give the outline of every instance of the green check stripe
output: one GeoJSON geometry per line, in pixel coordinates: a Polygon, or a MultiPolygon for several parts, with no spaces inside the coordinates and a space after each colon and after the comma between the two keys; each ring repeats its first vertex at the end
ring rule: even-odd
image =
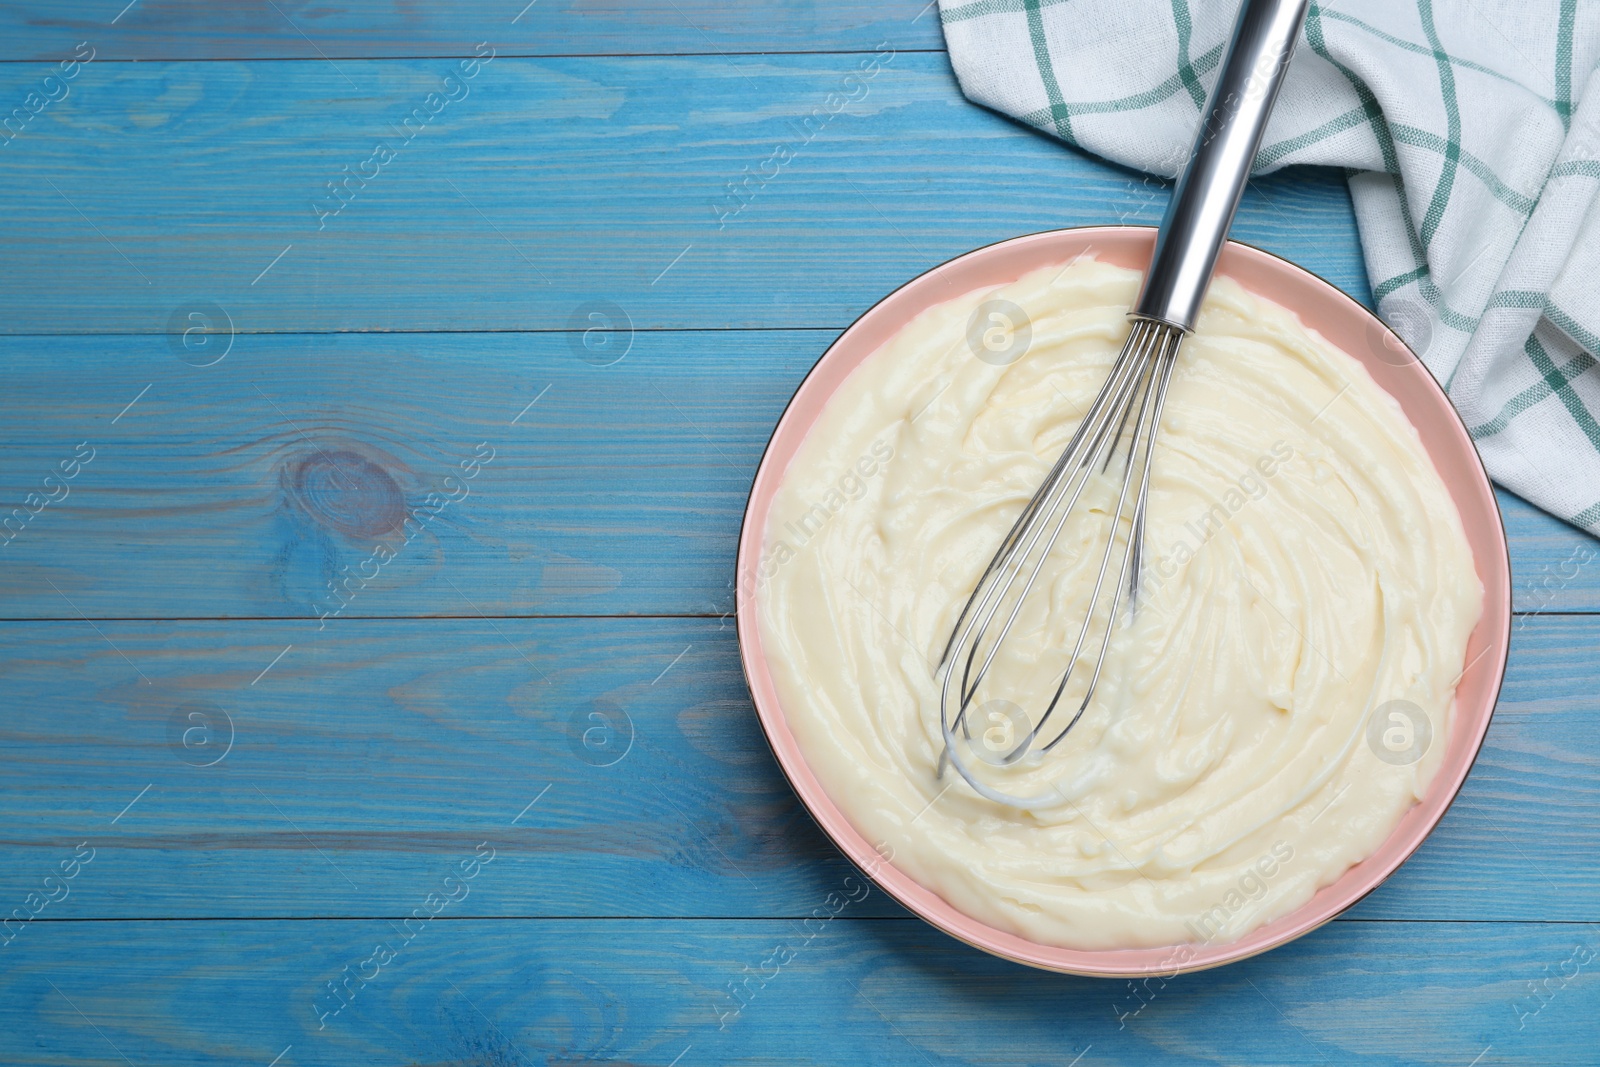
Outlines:
{"type": "Polygon", "coordinates": [[[1554,325],[1565,333],[1581,346],[1592,353],[1600,354],[1600,337],[1588,330],[1560,307],[1546,300],[1543,309],[1544,315],[1554,325]]]}
{"type": "MultiPolygon", "coordinates": [[[[1492,308],[1544,308],[1548,306],[1544,292],[1525,290],[1505,290],[1492,296],[1481,315],[1472,319],[1471,331],[1475,331],[1478,325],[1492,308]]],[[[1531,210],[1523,219],[1515,239],[1511,242],[1510,247],[1514,249],[1521,243],[1524,234],[1533,217],[1531,210]]],[[[1446,393],[1449,394],[1456,376],[1462,368],[1464,360],[1459,360],[1444,383],[1446,393]]]]}
{"type": "Polygon", "coordinates": [[[1374,302],[1380,302],[1397,290],[1412,282],[1426,277],[1428,273],[1428,267],[1424,264],[1402,274],[1389,278],[1372,289],[1374,302]]]}
{"type": "MultiPolygon", "coordinates": [[[[1573,379],[1596,365],[1595,359],[1586,352],[1581,351],[1567,365],[1547,374],[1538,381],[1507,401],[1493,419],[1468,430],[1475,439],[1487,438],[1503,431],[1515,417],[1551,396],[1557,387],[1564,387],[1573,379]]],[[[1529,342],[1537,344],[1530,335],[1529,342]]]]}
{"type": "MultiPolygon", "coordinates": [[[[1416,228],[1399,174],[1398,158],[1391,132],[1374,95],[1355,72],[1335,58],[1327,46],[1322,26],[1320,4],[1311,1],[1305,26],[1306,39],[1313,49],[1343,75],[1356,93],[1377,141],[1387,172],[1392,176],[1405,231],[1417,268],[1426,271],[1426,253],[1416,234],[1416,228]]],[[[1424,273],[1418,277],[1419,289],[1431,303],[1437,304],[1439,293],[1424,273]]]]}
{"type": "Polygon", "coordinates": [[[1572,522],[1576,525],[1583,528],[1590,528],[1600,522],[1600,501],[1574,516],[1572,522]]]}
{"type": "Polygon", "coordinates": [[[1430,245],[1448,207],[1461,153],[1461,124],[1453,69],[1449,57],[1444,51],[1434,24],[1431,0],[1418,0],[1418,11],[1424,31],[1433,50],[1439,74],[1441,97],[1446,111],[1447,125],[1447,141],[1444,154],[1444,164],[1432,198],[1425,214],[1420,235],[1424,247],[1430,245]]]}
{"type": "Polygon", "coordinates": [[[1172,8],[1178,46],[1178,73],[1196,107],[1203,108],[1206,100],[1206,94],[1197,77],[1189,56],[1192,27],[1192,21],[1186,0],[1172,0],[1172,8]]]}
{"type": "MultiPolygon", "coordinates": [[[[1532,211],[1537,202],[1537,197],[1523,194],[1506,186],[1488,165],[1453,141],[1448,141],[1429,131],[1403,124],[1391,123],[1390,127],[1396,141],[1412,147],[1424,148],[1443,154],[1447,161],[1454,160],[1480,180],[1495,198],[1524,216],[1532,211]]],[[[1425,233],[1424,242],[1429,237],[1425,233]]]]}
{"type": "MultiPolygon", "coordinates": [[[[1479,319],[1461,313],[1450,307],[1428,273],[1426,250],[1411,212],[1399,170],[1395,135],[1371,91],[1355,72],[1335,58],[1327,46],[1323,28],[1321,6],[1312,0],[1306,23],[1306,37],[1313,50],[1343,74],[1356,93],[1375,135],[1385,166],[1395,184],[1395,194],[1415,266],[1408,271],[1379,283],[1373,289],[1375,299],[1380,299],[1414,280],[1420,294],[1435,309],[1441,324],[1467,333],[1475,329],[1479,319]]],[[[1450,173],[1448,151],[1452,146],[1459,157],[1459,115],[1454,115],[1452,136],[1442,144],[1447,151],[1446,173],[1450,173]]],[[[1449,58],[1437,45],[1431,52],[1441,58],[1442,71],[1449,69],[1449,58]]],[[[1453,90],[1447,96],[1447,104],[1453,108],[1454,97],[1453,90]]],[[[1432,34],[1431,16],[1426,22],[1432,34]]]]}
{"type": "MultiPolygon", "coordinates": [[[[1429,273],[1427,250],[1445,217],[1462,170],[1473,175],[1495,199],[1520,216],[1524,227],[1538,199],[1511,188],[1481,159],[1463,149],[1455,68],[1474,70],[1516,85],[1516,81],[1478,64],[1454,58],[1444,50],[1433,19],[1432,0],[1419,0],[1419,14],[1430,48],[1402,40],[1340,12],[1326,11],[1316,2],[1310,4],[1305,35],[1313,49],[1347,78],[1361,106],[1294,137],[1262,148],[1257,165],[1270,166],[1314,144],[1365,125],[1372,129],[1385,169],[1394,183],[1396,201],[1416,267],[1374,285],[1373,296],[1379,302],[1415,281],[1418,293],[1432,306],[1441,324],[1470,334],[1481,319],[1450,307],[1429,273]],[[1447,136],[1389,120],[1360,76],[1333,57],[1327,45],[1322,19],[1344,23],[1406,51],[1434,57],[1447,119],[1447,136]],[[1434,151],[1441,156],[1441,172],[1420,226],[1414,218],[1400,173],[1398,146],[1434,151]]],[[[978,0],[940,13],[945,24],[993,14],[1025,14],[1032,48],[1048,106],[1018,118],[1074,144],[1073,117],[1133,111],[1156,105],[1185,90],[1198,105],[1203,105],[1204,90],[1199,81],[1220,63],[1222,44],[1191,60],[1192,17],[1187,0],[1170,0],[1179,47],[1178,71],[1149,90],[1116,99],[1067,103],[1055,76],[1041,16],[1042,9],[1070,0],[978,0]]],[[[1600,160],[1573,160],[1553,168],[1549,177],[1584,176],[1600,178],[1600,160]]],[[[1500,293],[1488,307],[1538,306],[1500,293]]],[[[1557,87],[1570,98],[1570,32],[1562,54],[1568,80],[1557,87]]],[[[1573,0],[1563,0],[1563,18],[1567,18],[1573,0]]]]}
{"type": "Polygon", "coordinates": [[[1493,295],[1486,306],[1486,310],[1500,308],[1517,308],[1521,309],[1534,308],[1543,309],[1546,297],[1542,291],[1530,290],[1503,290],[1493,295]]]}
{"type": "Polygon", "coordinates": [[[1563,0],[1558,19],[1558,34],[1555,55],[1555,68],[1556,96],[1554,106],[1565,128],[1569,128],[1572,111],[1572,87],[1573,35],[1576,11],[1576,0],[1563,0]]]}
{"type": "Polygon", "coordinates": [[[1041,0],[1024,0],[1030,37],[1037,69],[1049,102],[1050,114],[1056,135],[1073,144],[1070,116],[1055,77],[1044,30],[1040,6],[1041,0]]]}
{"type": "MultiPolygon", "coordinates": [[[[1353,16],[1336,10],[1324,10],[1321,14],[1324,19],[1340,21],[1356,27],[1376,38],[1403,50],[1423,55],[1435,55],[1434,50],[1392,35],[1353,16]]],[[[1456,67],[1480,73],[1523,89],[1554,109],[1559,106],[1555,100],[1544,96],[1534,89],[1511,77],[1489,67],[1471,61],[1450,56],[1450,60],[1456,67]]]]}
{"type": "MultiPolygon", "coordinates": [[[[1368,120],[1365,110],[1358,107],[1298,136],[1267,146],[1257,156],[1257,166],[1268,166],[1290,154],[1346,130],[1366,124],[1368,120]]],[[[1479,179],[1495,198],[1520,215],[1530,214],[1537,204],[1537,197],[1526,195],[1506,186],[1487,164],[1470,152],[1459,150],[1459,161],[1465,169],[1479,179]]],[[[1429,131],[1404,124],[1390,123],[1390,130],[1396,142],[1445,154],[1449,146],[1446,140],[1429,131]]],[[[1573,166],[1572,173],[1588,173],[1591,169],[1600,177],[1600,162],[1574,161],[1591,163],[1591,167],[1573,166]]]]}
{"type": "MultiPolygon", "coordinates": [[[[1220,45],[1190,63],[1187,56],[1188,11],[1185,0],[1173,0],[1174,21],[1180,31],[1180,70],[1150,90],[1113,100],[1086,102],[1051,102],[1050,106],[1018,117],[1025,123],[1060,134],[1058,127],[1076,117],[1091,114],[1118,113],[1148,107],[1166,100],[1184,88],[1202,105],[1205,93],[1198,80],[1213,69],[1222,57],[1220,45]]],[[[1390,123],[1387,128],[1393,143],[1438,152],[1448,160],[1452,153],[1460,166],[1477,177],[1495,198],[1520,215],[1530,214],[1538,199],[1506,186],[1490,166],[1452,140],[1441,137],[1431,131],[1404,124],[1390,123]]],[[[1263,147],[1257,158],[1257,167],[1270,166],[1292,154],[1335,135],[1371,122],[1374,108],[1363,105],[1295,137],[1263,147]]],[[[960,12],[988,3],[1012,3],[1011,10],[1019,10],[1023,0],[983,0],[955,11],[960,12]]],[[[1600,163],[1590,167],[1577,163],[1567,165],[1572,173],[1600,173],[1600,163]]],[[[1386,169],[1395,174],[1399,169],[1397,153],[1385,153],[1386,169]]],[[[1412,45],[1413,50],[1450,59],[1444,54],[1412,45]]],[[[1416,258],[1426,259],[1419,245],[1416,258]]]]}
{"type": "Polygon", "coordinates": [[[1549,176],[1553,178],[1577,175],[1600,178],[1600,160],[1570,160],[1553,167],[1549,176]]]}
{"type": "MultiPolygon", "coordinates": [[[[1510,399],[1493,419],[1469,431],[1474,438],[1486,437],[1501,432],[1517,415],[1565,387],[1574,379],[1596,365],[1593,353],[1600,353],[1600,337],[1587,330],[1560,307],[1551,303],[1543,292],[1532,290],[1503,290],[1489,300],[1488,308],[1538,308],[1550,322],[1584,348],[1564,367],[1556,368],[1539,342],[1531,334],[1524,348],[1543,376],[1541,380],[1510,399]]],[[[1572,397],[1589,421],[1594,422],[1574,393],[1572,397]]],[[[1600,520],[1599,515],[1578,525],[1589,526],[1600,520]]]]}
{"type": "Polygon", "coordinates": [[[1476,330],[1480,318],[1455,310],[1444,300],[1442,292],[1431,281],[1428,268],[1425,264],[1386,280],[1373,288],[1374,301],[1378,302],[1415,281],[1420,294],[1434,309],[1441,324],[1456,330],[1469,334],[1476,330]]]}
{"type": "Polygon", "coordinates": [[[1424,278],[1419,283],[1419,290],[1426,284],[1426,289],[1431,290],[1435,296],[1429,298],[1436,308],[1441,324],[1469,334],[1476,330],[1480,318],[1462,313],[1452,308],[1445,303],[1439,290],[1424,278]]]}
{"type": "MultiPolygon", "coordinates": [[[[967,4],[948,10],[941,10],[941,24],[946,25],[975,18],[998,14],[1013,14],[1022,13],[1025,9],[1025,0],[976,0],[976,2],[967,4]]],[[[1060,3],[1072,2],[1069,0],[1039,0],[1038,7],[1048,7],[1060,3]]]]}
{"type": "MultiPolygon", "coordinates": [[[[1125,97],[1104,101],[1069,103],[1064,105],[1069,116],[1124,112],[1149,107],[1168,99],[1183,89],[1180,75],[1175,73],[1151,89],[1125,97]]],[[[1194,61],[1193,67],[1197,74],[1204,76],[1220,62],[1223,47],[1219,45],[1203,54],[1194,61]]],[[[1049,107],[1019,116],[1020,121],[1044,129],[1054,112],[1049,107]]]]}
{"type": "Polygon", "coordinates": [[[1431,281],[1428,268],[1425,264],[1386,280],[1373,288],[1374,302],[1378,302],[1414,281],[1417,283],[1419,293],[1433,306],[1442,325],[1470,334],[1477,328],[1480,318],[1462,313],[1449,306],[1443,299],[1443,295],[1431,281]]]}
{"type": "MultiPolygon", "coordinates": [[[[1455,60],[1440,48],[1425,48],[1382,33],[1358,20],[1313,6],[1314,17],[1337,18],[1409,50],[1434,57],[1441,69],[1441,82],[1448,85],[1444,92],[1450,135],[1445,139],[1427,130],[1403,124],[1387,123],[1387,132],[1394,143],[1440,152],[1445,161],[1440,184],[1421,233],[1423,245],[1430,243],[1449,198],[1457,162],[1480,180],[1493,196],[1521,215],[1530,214],[1538,199],[1509,188],[1491,167],[1459,145],[1460,121],[1455,99],[1454,78],[1451,64],[1477,67],[1455,60]]],[[[1258,165],[1268,165],[1288,154],[1372,119],[1373,107],[1368,107],[1364,86],[1357,85],[1358,96],[1362,96],[1362,109],[1346,113],[1296,138],[1266,147],[1258,157],[1258,165]]],[[[1397,153],[1384,152],[1387,171],[1399,173],[1397,153]]],[[[1331,61],[1331,56],[1326,55],[1320,24],[1313,47],[1331,61]]],[[[1338,63],[1333,64],[1356,85],[1355,75],[1338,63]]],[[[1431,40],[1437,42],[1430,18],[1427,24],[1431,40]]],[[[1313,33],[1308,19],[1308,39],[1313,33]]],[[[1419,252],[1417,259],[1426,258],[1419,252]]]]}
{"type": "MultiPolygon", "coordinates": [[[[1535,336],[1530,335],[1524,349],[1536,367],[1550,384],[1554,392],[1596,449],[1600,449],[1600,426],[1571,387],[1569,380],[1562,378],[1559,371],[1535,336]]],[[[1589,365],[1594,365],[1591,357],[1589,365]]]]}
{"type": "Polygon", "coordinates": [[[1346,130],[1364,125],[1369,121],[1364,108],[1358,107],[1332,119],[1312,130],[1265,147],[1257,154],[1256,167],[1269,166],[1288,155],[1346,130]]]}
{"type": "MultiPolygon", "coordinates": [[[[1358,107],[1298,136],[1265,147],[1257,156],[1257,166],[1270,165],[1287,155],[1351,128],[1362,126],[1368,121],[1365,109],[1358,107]]],[[[1524,215],[1531,213],[1538,199],[1519,192],[1505,185],[1489,166],[1476,156],[1456,146],[1461,165],[1481,181],[1485,187],[1494,197],[1519,214],[1524,215]]],[[[1390,131],[1396,143],[1446,154],[1451,146],[1445,139],[1430,131],[1404,124],[1390,123],[1390,131]]],[[[1595,171],[1600,174],[1600,164],[1595,164],[1595,171]]],[[[1575,172],[1588,172],[1582,168],[1575,168],[1575,172]]]]}

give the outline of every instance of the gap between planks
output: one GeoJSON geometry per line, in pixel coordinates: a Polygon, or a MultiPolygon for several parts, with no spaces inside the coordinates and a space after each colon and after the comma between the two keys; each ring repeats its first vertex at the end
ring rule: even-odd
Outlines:
{"type": "MultiPolygon", "coordinates": [[[[641,922],[790,923],[808,917],[804,915],[669,916],[657,915],[544,915],[540,914],[476,915],[435,915],[431,921],[451,922],[524,921],[553,922],[641,922]]],[[[121,923],[298,922],[356,922],[397,921],[409,916],[394,915],[331,916],[300,915],[278,916],[147,916],[34,918],[31,922],[37,924],[121,923]]],[[[1359,917],[1340,915],[1331,921],[1340,923],[1385,925],[1459,925],[1600,927],[1600,920],[1562,919],[1466,919],[1359,917]]],[[[915,914],[884,916],[838,916],[839,921],[855,923],[919,923],[926,922],[915,914]]]]}
{"type": "MultiPolygon", "coordinates": [[[[438,620],[651,620],[717,620],[734,616],[736,611],[725,612],[651,613],[572,613],[486,614],[482,613],[458,614],[386,615],[329,617],[326,621],[334,625],[362,623],[438,620]]],[[[315,616],[291,615],[155,616],[40,616],[0,617],[0,624],[79,622],[89,619],[102,622],[245,622],[266,621],[303,622],[315,616]]],[[[1514,610],[1512,618],[1537,618],[1554,617],[1575,618],[1600,616],[1600,610],[1514,610]]]]}
{"type": "MultiPolygon", "coordinates": [[[[828,49],[647,52],[607,51],[585,52],[496,52],[494,59],[607,59],[724,58],[791,56],[850,56],[879,54],[875,49],[828,49]]],[[[398,54],[394,55],[240,56],[185,56],[126,58],[94,58],[95,64],[184,63],[283,63],[332,61],[349,63],[427,61],[479,58],[473,52],[422,55],[398,54]]],[[[946,54],[948,49],[927,47],[899,47],[894,54],[946,54]]],[[[49,60],[38,58],[0,58],[0,69],[7,65],[38,65],[49,60]]]]}

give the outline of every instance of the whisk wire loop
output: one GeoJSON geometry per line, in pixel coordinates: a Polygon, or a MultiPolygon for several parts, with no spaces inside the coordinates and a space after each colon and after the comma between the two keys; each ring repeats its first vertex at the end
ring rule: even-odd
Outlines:
{"type": "Polygon", "coordinates": [[[947,760],[980,794],[1020,807],[1034,807],[1048,798],[1015,798],[980,783],[958,750],[956,733],[970,743],[969,710],[1097,468],[1104,474],[1127,441],[1117,500],[1086,613],[1049,704],[1009,750],[993,762],[1009,767],[1029,754],[1065,694],[1092,632],[1121,527],[1127,526],[1118,573],[1086,691],[1070,721],[1040,751],[1048,751],[1061,742],[1086,712],[1099,680],[1125,592],[1131,611],[1135,609],[1153,447],[1171,371],[1184,331],[1164,323],[1137,318],[1107,380],[1062,453],[1014,523],[962,609],[941,659],[941,723],[946,747],[938,766],[941,776],[947,760]],[[1004,610],[1004,622],[993,632],[996,617],[1004,610]]]}
{"type": "Polygon", "coordinates": [[[1021,512],[960,613],[941,659],[940,715],[944,746],[937,773],[952,764],[979,795],[999,802],[1030,809],[1061,802],[1060,790],[1030,798],[1014,797],[981,782],[961,755],[956,732],[970,742],[969,710],[1097,467],[1104,475],[1127,440],[1120,488],[1092,594],[1069,657],[1048,707],[999,760],[984,760],[1010,766],[1028,756],[1065,693],[1097,619],[1111,559],[1125,523],[1127,532],[1086,691],[1070,721],[1042,749],[1053,749],[1079,721],[1092,700],[1126,599],[1128,617],[1137,611],[1152,457],[1171,374],[1184,335],[1194,327],[1309,8],[1309,0],[1243,0],[1191,151],[1176,184],[1152,251],[1150,265],[1132,309],[1133,327],[1112,371],[1065,450],[1021,512]],[[1004,611],[1004,622],[990,639],[994,621],[1004,611]]]}

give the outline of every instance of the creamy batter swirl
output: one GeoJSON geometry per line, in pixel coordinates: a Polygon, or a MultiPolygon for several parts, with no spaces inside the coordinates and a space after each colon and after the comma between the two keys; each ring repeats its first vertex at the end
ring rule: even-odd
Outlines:
{"type": "MultiPolygon", "coordinates": [[[[831,799],[900,868],[972,917],[1044,944],[1090,949],[1227,941],[1292,910],[1378,848],[1438,768],[1468,636],[1482,611],[1482,590],[1456,509],[1406,417],[1357,362],[1303,327],[1293,315],[1219,278],[1174,371],[1154,462],[1140,613],[1117,633],[1092,706],[1067,739],[1041,760],[1004,768],[977,761],[985,780],[1018,796],[1056,789],[1061,802],[1025,812],[980,798],[950,771],[936,775],[942,744],[935,665],[961,606],[1006,530],[1067,442],[1121,347],[1139,274],[1086,260],[930,308],[869,358],[836,393],[781,480],[756,574],[761,632],[786,719],[831,799]]],[[[976,713],[977,737],[1010,737],[1018,707],[1035,719],[1059,676],[1093,579],[1087,519],[1058,550],[1007,647],[995,693],[976,713]]]]}

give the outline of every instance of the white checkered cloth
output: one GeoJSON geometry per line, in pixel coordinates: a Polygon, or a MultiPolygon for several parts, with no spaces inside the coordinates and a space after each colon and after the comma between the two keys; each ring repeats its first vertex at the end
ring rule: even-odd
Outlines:
{"type": "MultiPolygon", "coordinates": [[[[1445,385],[1497,483],[1594,534],[1600,528],[1600,158],[1600,4],[1563,0],[1339,0],[1337,6],[1313,4],[1256,166],[1259,174],[1295,163],[1346,167],[1367,269],[1380,313],[1445,385]]],[[[938,0],[952,64],[967,97],[1123,165],[1171,177],[1187,151],[1239,4],[1233,0],[1074,0],[938,0]]]]}

